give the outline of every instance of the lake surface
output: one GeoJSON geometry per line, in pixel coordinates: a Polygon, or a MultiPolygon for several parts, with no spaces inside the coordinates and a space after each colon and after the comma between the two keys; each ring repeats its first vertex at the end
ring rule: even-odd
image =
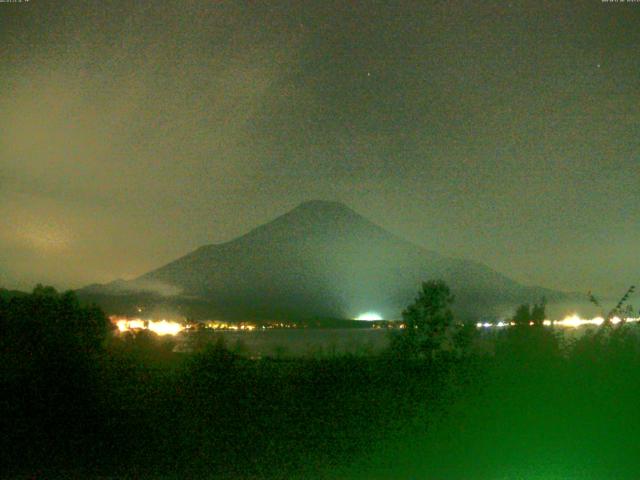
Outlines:
{"type": "Polygon", "coordinates": [[[360,354],[380,352],[388,346],[390,332],[385,329],[276,329],[258,330],[250,332],[224,331],[190,333],[177,337],[179,343],[173,351],[180,352],[186,352],[193,351],[198,343],[215,343],[221,337],[227,347],[252,357],[278,356],[298,356],[313,355],[317,356],[350,353],[355,354],[360,354]]]}
{"type": "MultiPolygon", "coordinates": [[[[198,350],[208,343],[214,344],[221,338],[227,348],[249,357],[257,358],[266,357],[327,356],[348,353],[358,355],[381,352],[388,347],[391,335],[401,333],[397,330],[377,329],[372,328],[362,329],[324,329],[302,328],[289,329],[284,328],[248,331],[216,331],[210,330],[180,334],[175,337],[177,344],[173,351],[186,353],[198,350]]],[[[476,346],[479,352],[489,353],[493,352],[496,340],[505,332],[497,327],[490,329],[481,329],[476,340],[476,346]]],[[[594,326],[584,326],[577,328],[552,328],[561,344],[565,345],[578,338],[586,332],[594,330],[594,326]]],[[[640,329],[633,329],[635,335],[640,335],[640,329]]]]}

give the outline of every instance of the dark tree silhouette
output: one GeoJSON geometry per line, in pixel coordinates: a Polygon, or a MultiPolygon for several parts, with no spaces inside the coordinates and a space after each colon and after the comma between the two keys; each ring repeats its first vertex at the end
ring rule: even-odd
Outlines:
{"type": "Polygon", "coordinates": [[[543,297],[540,302],[531,306],[528,304],[522,304],[518,306],[512,320],[519,326],[529,326],[532,321],[534,325],[542,325],[542,324],[546,317],[546,299],[543,297]]]}
{"type": "Polygon", "coordinates": [[[635,286],[631,285],[613,308],[609,312],[605,314],[602,306],[595,296],[590,292],[588,293],[589,301],[602,310],[601,316],[605,319],[603,326],[611,326],[611,319],[617,316],[620,317],[624,321],[626,317],[630,317],[634,315],[634,311],[633,306],[628,303],[629,298],[632,296],[635,290],[635,286]]]}
{"type": "Polygon", "coordinates": [[[511,364],[516,364],[533,366],[558,360],[560,353],[560,346],[555,332],[551,329],[542,328],[543,322],[546,318],[546,300],[544,296],[540,301],[532,306],[525,304],[518,306],[512,320],[515,322],[516,326],[505,331],[498,340],[496,346],[496,352],[499,357],[511,364]]]}
{"type": "Polygon", "coordinates": [[[98,415],[94,394],[98,382],[97,359],[102,355],[111,324],[99,308],[81,306],[72,292],[60,294],[53,288],[39,285],[28,295],[16,296],[0,302],[0,390],[2,394],[0,405],[0,418],[11,419],[0,439],[0,464],[25,461],[32,465],[38,463],[64,462],[72,458],[79,444],[86,442],[89,435],[94,435],[98,415]],[[19,433],[26,431],[31,432],[28,438],[19,433]]]}
{"type": "Polygon", "coordinates": [[[478,330],[475,324],[470,322],[466,322],[457,326],[452,336],[453,344],[455,347],[459,356],[464,357],[471,353],[473,344],[478,336],[478,330]]]}
{"type": "Polygon", "coordinates": [[[524,325],[528,325],[531,320],[530,304],[523,304],[518,306],[514,315],[513,320],[516,324],[520,326],[524,325]]]}
{"type": "Polygon", "coordinates": [[[531,310],[530,319],[536,325],[541,325],[546,318],[546,299],[544,296],[539,303],[534,304],[531,310]]]}
{"type": "Polygon", "coordinates": [[[398,336],[394,343],[395,348],[405,355],[417,356],[431,359],[437,350],[441,348],[445,336],[453,321],[453,314],[450,307],[454,300],[450,290],[444,281],[440,280],[422,282],[421,288],[413,303],[408,306],[402,313],[403,320],[405,327],[402,334],[398,336]]]}

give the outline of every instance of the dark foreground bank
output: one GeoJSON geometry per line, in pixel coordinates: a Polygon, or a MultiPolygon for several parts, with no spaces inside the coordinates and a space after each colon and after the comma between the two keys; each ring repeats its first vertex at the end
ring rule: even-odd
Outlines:
{"type": "Polygon", "coordinates": [[[640,393],[640,344],[635,330],[629,326],[601,329],[562,346],[551,331],[540,328],[507,330],[493,339],[496,347],[491,355],[462,350],[417,359],[392,350],[377,354],[250,360],[218,343],[190,356],[173,353],[171,341],[148,334],[114,337],[101,310],[79,306],[72,294],[58,294],[49,289],[38,289],[31,295],[0,301],[0,423],[0,462],[2,476],[20,478],[253,478],[535,479],[574,478],[614,479],[636,478],[640,460],[640,417],[637,413],[637,399],[640,393]]]}

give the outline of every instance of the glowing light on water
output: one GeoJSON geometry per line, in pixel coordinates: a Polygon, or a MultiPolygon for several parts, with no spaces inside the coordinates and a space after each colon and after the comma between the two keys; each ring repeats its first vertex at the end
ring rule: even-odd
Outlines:
{"type": "Polygon", "coordinates": [[[363,314],[362,314],[356,318],[356,320],[369,321],[374,321],[383,320],[383,318],[378,314],[374,312],[367,312],[363,314]]]}
{"type": "Polygon", "coordinates": [[[124,332],[134,330],[149,330],[159,335],[175,335],[184,330],[185,326],[177,322],[171,322],[163,319],[159,321],[147,320],[143,320],[138,318],[132,319],[122,318],[118,319],[112,316],[112,320],[120,332],[124,332]]]}
{"type": "Polygon", "coordinates": [[[140,330],[146,328],[145,321],[138,319],[120,319],[115,322],[117,327],[120,332],[123,332],[131,330],[140,330]]]}
{"type": "Polygon", "coordinates": [[[175,322],[170,322],[163,320],[156,322],[150,320],[148,323],[148,329],[159,335],[175,335],[183,330],[184,326],[179,323],[175,322]]]}
{"type": "Polygon", "coordinates": [[[574,314],[565,318],[565,319],[554,322],[554,324],[559,326],[576,328],[580,326],[592,324],[590,325],[599,325],[602,323],[595,319],[590,320],[582,319],[577,315],[574,314]]]}
{"type": "MultiPolygon", "coordinates": [[[[595,326],[601,326],[606,320],[602,317],[596,317],[589,319],[584,319],[575,314],[568,316],[561,320],[557,320],[553,321],[548,319],[541,322],[545,326],[573,328],[590,325],[595,326]]],[[[516,324],[513,322],[500,321],[496,323],[482,322],[476,324],[477,328],[487,328],[512,326],[516,324]]],[[[616,325],[622,323],[636,323],[640,322],[640,318],[621,318],[616,316],[610,319],[611,324],[616,325]]],[[[534,322],[529,322],[529,325],[534,325],[534,322]]]]}
{"type": "Polygon", "coordinates": [[[129,329],[144,329],[145,327],[145,322],[142,320],[134,319],[136,320],[131,320],[128,325],[129,329]]]}

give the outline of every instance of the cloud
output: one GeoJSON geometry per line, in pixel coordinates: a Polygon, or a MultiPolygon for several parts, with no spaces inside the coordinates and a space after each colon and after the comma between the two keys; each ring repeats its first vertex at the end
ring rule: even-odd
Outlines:
{"type": "Polygon", "coordinates": [[[100,288],[101,291],[116,295],[125,295],[133,293],[151,293],[165,297],[176,296],[182,294],[182,289],[178,287],[160,281],[140,280],[127,281],[117,280],[100,288]]]}
{"type": "Polygon", "coordinates": [[[210,212],[249,181],[256,157],[245,155],[252,135],[252,120],[271,100],[271,88],[280,81],[282,65],[288,61],[296,46],[271,35],[257,37],[259,28],[240,9],[185,2],[179,7],[160,7],[150,10],[134,3],[89,11],[35,5],[18,42],[12,35],[6,38],[13,60],[0,63],[0,71],[11,94],[0,98],[4,121],[0,136],[0,249],[20,252],[5,259],[11,268],[35,282],[48,281],[63,287],[135,276],[194,247],[211,229],[210,212]],[[36,29],[38,17],[50,19],[36,29]]]}

